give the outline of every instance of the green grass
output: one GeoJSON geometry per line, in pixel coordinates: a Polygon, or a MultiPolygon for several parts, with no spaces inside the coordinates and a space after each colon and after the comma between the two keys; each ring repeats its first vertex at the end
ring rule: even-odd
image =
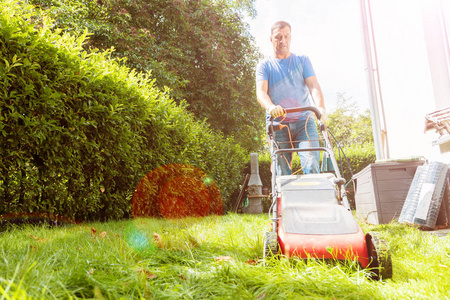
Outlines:
{"type": "Polygon", "coordinates": [[[394,223],[377,226],[362,224],[364,230],[381,232],[390,243],[393,258],[394,274],[393,279],[380,282],[369,280],[367,271],[350,266],[325,264],[318,262],[289,261],[282,259],[264,267],[261,261],[263,245],[262,237],[270,222],[267,215],[230,215],[173,221],[146,219],[64,226],[55,228],[34,226],[14,227],[0,234],[0,299],[64,299],[85,298],[108,299],[321,299],[450,299],[450,236],[440,237],[406,226],[394,223]],[[159,249],[154,241],[153,233],[158,233],[162,239],[165,249],[159,249]],[[97,231],[93,237],[91,230],[92,226],[97,231]],[[104,237],[99,236],[103,232],[107,232],[104,237]]]}

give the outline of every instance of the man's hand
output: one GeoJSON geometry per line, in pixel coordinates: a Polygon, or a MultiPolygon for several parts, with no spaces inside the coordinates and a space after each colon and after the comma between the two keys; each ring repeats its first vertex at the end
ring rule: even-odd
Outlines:
{"type": "Polygon", "coordinates": [[[328,117],[327,113],[326,112],[325,108],[319,107],[318,108],[319,112],[321,113],[321,117],[320,121],[324,123],[327,121],[328,117]]]}
{"type": "Polygon", "coordinates": [[[276,105],[271,105],[267,110],[267,111],[273,118],[277,118],[284,115],[285,113],[284,109],[280,106],[279,105],[275,106],[276,105]]]}

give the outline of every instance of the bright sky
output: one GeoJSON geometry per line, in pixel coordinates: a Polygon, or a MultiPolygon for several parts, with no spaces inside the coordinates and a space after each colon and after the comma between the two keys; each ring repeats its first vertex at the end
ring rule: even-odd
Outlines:
{"type": "Polygon", "coordinates": [[[368,96],[366,90],[366,80],[364,70],[363,50],[361,41],[359,0],[256,0],[257,17],[249,22],[251,34],[255,37],[257,45],[262,53],[267,56],[272,55],[272,45],[270,41],[270,29],[274,22],[281,20],[289,22],[292,27],[292,38],[291,51],[297,53],[308,55],[311,60],[324,94],[328,111],[335,105],[337,93],[345,93],[346,98],[356,101],[361,109],[368,109],[368,96]]]}
{"type": "MultiPolygon", "coordinates": [[[[257,45],[264,55],[272,55],[272,46],[270,42],[270,29],[273,23],[280,20],[288,21],[292,27],[292,36],[291,51],[309,56],[324,94],[327,110],[331,111],[335,107],[338,93],[345,93],[346,98],[357,102],[361,112],[369,107],[369,93],[366,79],[360,7],[360,0],[256,0],[257,18],[249,21],[251,34],[255,37],[257,45]]],[[[431,2],[441,0],[371,0],[371,4],[378,58],[381,86],[387,124],[388,136],[391,158],[420,155],[426,156],[430,143],[424,135],[425,114],[436,110],[424,32],[424,28],[421,11],[431,2]]],[[[447,0],[442,0],[448,25],[450,23],[450,5],[447,0]]]]}

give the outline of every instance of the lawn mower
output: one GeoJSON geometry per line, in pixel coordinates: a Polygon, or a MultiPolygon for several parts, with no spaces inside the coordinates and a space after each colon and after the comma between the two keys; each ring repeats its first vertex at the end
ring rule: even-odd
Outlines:
{"type": "MultiPolygon", "coordinates": [[[[369,233],[364,233],[352,214],[345,190],[345,179],[341,177],[325,124],[319,121],[320,136],[320,147],[300,148],[292,148],[296,141],[292,141],[292,147],[284,150],[274,139],[274,132],[280,129],[280,125],[271,118],[268,127],[268,132],[271,154],[272,188],[272,203],[269,213],[272,220],[272,230],[264,233],[264,262],[269,261],[271,257],[278,257],[283,256],[287,258],[295,257],[306,260],[315,259],[330,261],[355,261],[363,268],[368,268],[372,278],[378,280],[392,277],[392,265],[390,253],[385,240],[376,235],[369,233]],[[285,175],[277,176],[277,157],[285,153],[303,152],[320,151],[322,156],[322,172],[317,174],[285,175]],[[323,169],[328,169],[325,173],[323,169]]],[[[320,120],[321,115],[318,109],[312,106],[285,109],[286,113],[310,111],[320,120]]]]}

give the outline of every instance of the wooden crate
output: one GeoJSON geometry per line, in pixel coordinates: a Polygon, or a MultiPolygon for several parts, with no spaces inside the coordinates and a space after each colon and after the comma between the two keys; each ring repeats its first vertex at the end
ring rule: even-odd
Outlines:
{"type": "Polygon", "coordinates": [[[390,162],[377,163],[371,164],[361,171],[353,176],[355,188],[355,201],[357,217],[372,224],[385,224],[399,217],[410,186],[416,171],[417,167],[424,164],[424,160],[416,160],[414,161],[390,162]]]}

